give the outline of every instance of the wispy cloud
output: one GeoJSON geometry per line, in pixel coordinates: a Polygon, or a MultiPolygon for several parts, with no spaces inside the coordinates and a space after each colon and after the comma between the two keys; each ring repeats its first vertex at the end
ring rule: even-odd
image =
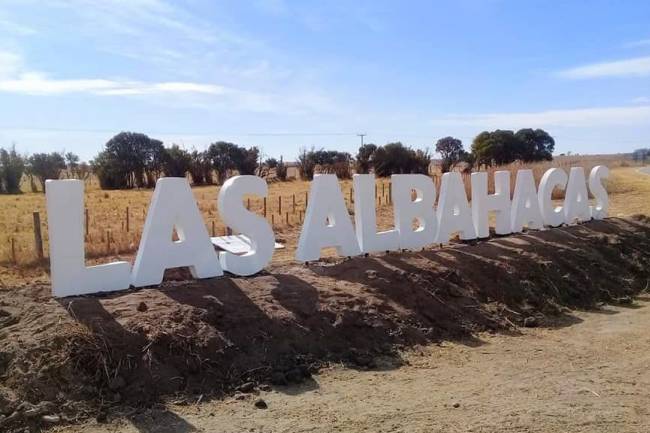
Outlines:
{"type": "Polygon", "coordinates": [[[650,123],[650,105],[643,105],[639,106],[625,106],[590,108],[551,110],[535,112],[492,113],[463,115],[450,115],[434,119],[433,124],[440,126],[472,126],[486,128],[516,129],[526,127],[597,127],[620,126],[642,125],[650,123]]]}
{"type": "Polygon", "coordinates": [[[0,51],[0,79],[13,76],[21,67],[22,63],[22,58],[17,54],[13,52],[7,51],[0,51]]]}
{"type": "Polygon", "coordinates": [[[630,48],[645,47],[650,46],[650,39],[643,39],[635,41],[626,43],[624,46],[628,48],[630,48]]]}
{"type": "Polygon", "coordinates": [[[98,95],[133,95],[156,94],[173,94],[188,93],[218,95],[224,93],[225,89],[218,85],[187,82],[157,82],[151,83],[135,81],[127,81],[104,79],[52,79],[37,73],[24,73],[17,78],[0,80],[0,92],[4,92],[35,95],[55,95],[71,93],[88,93],[98,95]]]}
{"type": "Polygon", "coordinates": [[[219,107],[230,110],[291,115],[314,113],[337,113],[337,107],[330,98],[315,92],[303,92],[299,94],[285,94],[253,91],[227,87],[216,84],[178,81],[150,82],[116,79],[92,78],[68,79],[54,79],[40,73],[26,72],[12,78],[0,79],[0,93],[9,93],[49,97],[71,94],[83,94],[104,97],[129,97],[146,96],[150,102],[170,101],[161,97],[176,97],[175,102],[184,102],[190,106],[210,109],[219,107]],[[191,95],[201,99],[188,99],[191,95]]]}
{"type": "Polygon", "coordinates": [[[0,18],[0,30],[4,33],[15,34],[21,36],[26,36],[36,34],[37,32],[34,28],[14,22],[8,19],[0,18]]]}
{"type": "Polygon", "coordinates": [[[650,104],[650,98],[646,96],[641,96],[634,98],[631,102],[635,104],[650,104]]]}
{"type": "Polygon", "coordinates": [[[642,77],[650,75],[650,56],[646,57],[640,57],[614,61],[589,64],[560,71],[558,75],[564,78],[575,79],[584,79],[606,77],[642,77]]]}

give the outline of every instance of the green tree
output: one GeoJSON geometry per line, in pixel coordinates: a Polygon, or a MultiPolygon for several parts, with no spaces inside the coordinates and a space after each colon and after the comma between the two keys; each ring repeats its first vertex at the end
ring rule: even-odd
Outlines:
{"type": "Polygon", "coordinates": [[[200,152],[196,150],[193,150],[190,155],[191,160],[189,169],[192,180],[195,185],[212,184],[212,163],[206,152],[200,152]]]}
{"type": "Polygon", "coordinates": [[[360,174],[366,174],[370,172],[371,166],[371,160],[374,153],[377,149],[377,145],[370,143],[361,145],[359,148],[355,159],[356,163],[356,172],[360,174]]]}
{"type": "Polygon", "coordinates": [[[77,178],[77,172],[79,165],[80,160],[79,156],[71,152],[67,152],[64,156],[66,163],[66,167],[69,175],[73,178],[77,178]]]}
{"type": "Polygon", "coordinates": [[[9,150],[0,147],[0,193],[17,194],[21,192],[20,185],[23,174],[25,171],[25,159],[17,153],[14,146],[9,150]]]}
{"type": "Polygon", "coordinates": [[[219,141],[210,145],[207,151],[207,155],[210,160],[215,171],[216,171],[218,183],[223,184],[228,176],[229,172],[237,168],[237,162],[241,157],[241,150],[236,144],[228,142],[219,141]]]}
{"type": "Polygon", "coordinates": [[[314,150],[313,146],[309,152],[306,148],[302,148],[299,155],[297,159],[298,167],[299,174],[302,180],[306,180],[309,181],[313,180],[314,173],[316,165],[314,154],[314,150]]]}
{"type": "Polygon", "coordinates": [[[549,161],[553,159],[552,153],[553,154],[555,143],[554,139],[545,131],[541,129],[534,129],[529,128],[525,129],[521,129],[515,133],[515,137],[517,138],[519,147],[515,158],[525,162],[531,162],[547,160],[549,161]]]}
{"type": "Polygon", "coordinates": [[[276,166],[276,176],[279,180],[284,181],[288,180],[287,179],[287,167],[285,163],[283,161],[283,157],[281,156],[279,161],[276,166]]]}
{"type": "Polygon", "coordinates": [[[186,177],[192,163],[192,158],[189,152],[181,148],[178,145],[174,144],[170,147],[165,149],[162,160],[162,168],[165,176],[174,177],[186,177]]]}
{"type": "Polygon", "coordinates": [[[258,161],[260,152],[257,147],[253,146],[253,147],[246,149],[242,147],[239,147],[239,152],[235,161],[235,167],[240,175],[255,175],[259,166],[259,162],[258,161]]]}
{"type": "Polygon", "coordinates": [[[435,150],[440,154],[442,159],[441,168],[443,173],[450,171],[457,163],[461,161],[461,157],[464,156],[464,149],[461,140],[448,136],[438,140],[435,146],[435,150]]]}
{"type": "Polygon", "coordinates": [[[395,174],[410,174],[415,173],[428,174],[431,157],[428,151],[414,150],[412,148],[405,146],[400,142],[394,142],[378,147],[372,156],[371,163],[377,176],[382,177],[386,177],[395,174]]]}
{"type": "Polygon", "coordinates": [[[61,153],[55,152],[51,153],[39,153],[31,155],[28,160],[28,172],[33,176],[37,178],[40,184],[42,191],[45,191],[45,182],[49,179],[59,179],[62,171],[66,169],[65,157],[61,153]]]}
{"type": "Polygon", "coordinates": [[[534,129],[526,128],[515,132],[507,130],[497,130],[492,132],[484,131],[479,134],[474,140],[472,146],[472,153],[475,160],[479,165],[499,165],[508,164],[515,161],[531,162],[547,160],[552,160],[552,154],[554,150],[555,143],[553,138],[545,131],[541,129],[534,129]]]}
{"type": "Polygon", "coordinates": [[[275,158],[270,157],[272,158],[267,158],[264,163],[264,165],[270,169],[275,168],[276,168],[278,164],[278,160],[275,158]]]}
{"type": "Polygon", "coordinates": [[[121,132],[113,137],[107,142],[103,151],[95,157],[91,164],[95,173],[98,177],[102,188],[119,189],[138,187],[155,187],[155,182],[162,172],[164,149],[162,142],[151,138],[144,134],[131,132],[121,132]]]}
{"type": "Polygon", "coordinates": [[[501,165],[513,162],[518,158],[519,152],[519,142],[513,131],[507,130],[497,130],[492,132],[485,131],[480,133],[474,140],[472,144],[472,151],[476,162],[480,165],[501,165]]]}

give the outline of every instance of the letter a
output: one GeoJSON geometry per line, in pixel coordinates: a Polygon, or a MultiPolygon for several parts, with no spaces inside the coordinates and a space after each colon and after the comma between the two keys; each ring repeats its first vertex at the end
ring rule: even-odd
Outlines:
{"type": "Polygon", "coordinates": [[[207,230],[186,178],[159,178],[152,198],[133,270],[132,284],[137,287],[157,285],[162,282],[165,269],[180,267],[189,267],[194,278],[209,278],[223,275],[217,255],[211,242],[207,230]],[[172,241],[172,235],[175,227],[180,240],[172,241]]]}
{"type": "Polygon", "coordinates": [[[311,187],[309,204],[306,213],[305,218],[296,253],[296,259],[303,262],[320,259],[321,248],[336,247],[339,255],[346,256],[355,256],[361,253],[355,236],[355,232],[342,195],[336,175],[327,174],[314,176],[311,187]]]}

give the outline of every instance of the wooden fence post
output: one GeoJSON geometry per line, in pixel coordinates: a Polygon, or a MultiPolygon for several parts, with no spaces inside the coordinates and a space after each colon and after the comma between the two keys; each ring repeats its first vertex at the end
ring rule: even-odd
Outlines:
{"type": "Polygon", "coordinates": [[[213,220],[211,223],[211,229],[212,237],[215,237],[216,236],[215,227],[215,223],[213,220]]]}
{"type": "Polygon", "coordinates": [[[128,233],[130,230],[130,215],[129,208],[127,205],[126,210],[126,232],[128,233]]]}
{"type": "Polygon", "coordinates": [[[307,208],[308,204],[308,193],[306,190],[305,195],[305,209],[307,208]]]}
{"type": "Polygon", "coordinates": [[[87,208],[85,210],[85,235],[88,236],[89,234],[89,212],[87,208]]]}
{"type": "Polygon", "coordinates": [[[263,214],[266,219],[267,216],[267,199],[265,196],[263,199],[263,214]]]}
{"type": "Polygon", "coordinates": [[[281,215],[282,213],[282,196],[279,196],[278,199],[278,214],[281,215]]]}
{"type": "Polygon", "coordinates": [[[16,252],[15,240],[12,236],[11,241],[11,247],[12,261],[15,265],[17,263],[16,252]]]}
{"type": "Polygon", "coordinates": [[[295,192],[292,196],[292,204],[293,212],[295,215],[296,209],[296,203],[295,192]]]}
{"type": "Polygon", "coordinates": [[[110,229],[107,229],[106,232],[106,237],[107,253],[110,254],[111,233],[110,229]]]}
{"type": "Polygon", "coordinates": [[[285,216],[286,218],[286,225],[289,226],[289,212],[286,212],[285,216]]]}
{"type": "Polygon", "coordinates": [[[35,249],[37,256],[38,260],[43,260],[44,255],[43,250],[43,243],[41,229],[40,215],[38,211],[33,212],[34,235],[35,249]]]}

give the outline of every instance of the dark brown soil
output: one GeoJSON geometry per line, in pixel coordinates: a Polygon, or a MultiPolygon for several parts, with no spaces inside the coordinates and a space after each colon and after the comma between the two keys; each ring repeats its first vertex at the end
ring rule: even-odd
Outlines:
{"type": "Polygon", "coordinates": [[[161,287],[96,296],[50,299],[48,278],[39,267],[28,271],[0,269],[0,431],[43,426],[43,415],[57,415],[64,424],[90,417],[100,418],[167,400],[190,403],[240,391],[253,393],[260,384],[282,385],[305,380],[323,364],[342,363],[356,369],[397,368],[402,361],[400,352],[413,346],[453,339],[472,346],[476,332],[485,331],[516,333],[519,326],[564,326],[572,323],[571,309],[590,309],[601,303],[631,303],[633,296],[648,287],[650,254],[650,220],[644,217],[603,221],[447,247],[342,260],[329,260],[305,266],[296,264],[276,265],[254,278],[223,278],[191,282],[183,270],[170,272],[161,287]],[[15,281],[19,271],[21,284],[4,282],[15,281]]]}

